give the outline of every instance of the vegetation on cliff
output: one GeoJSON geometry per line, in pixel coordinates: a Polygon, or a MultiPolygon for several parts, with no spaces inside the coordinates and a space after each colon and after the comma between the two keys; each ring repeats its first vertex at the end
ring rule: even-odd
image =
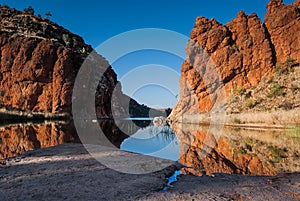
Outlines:
{"type": "MultiPolygon", "coordinates": [[[[106,59],[94,51],[90,45],[85,44],[83,39],[79,36],[52,22],[48,19],[52,13],[47,13],[46,18],[34,15],[34,10],[29,7],[22,12],[3,5],[0,9],[0,109],[0,118],[13,118],[17,117],[28,118],[53,117],[61,114],[72,115],[72,102],[76,97],[71,98],[76,77],[82,64],[85,62],[92,66],[90,72],[86,72],[83,79],[90,80],[98,76],[99,80],[95,94],[95,100],[96,114],[98,118],[112,118],[112,105],[118,113],[118,117],[127,117],[138,116],[147,117],[151,108],[141,105],[134,100],[123,94],[120,87],[116,89],[117,100],[112,98],[114,90],[118,83],[117,76],[106,59]]],[[[91,86],[83,86],[83,97],[90,88],[94,88],[91,86]]],[[[160,115],[164,115],[164,112],[156,111],[160,115]]],[[[98,83],[90,83],[92,86],[98,83]]]]}
{"type": "Polygon", "coordinates": [[[275,111],[284,110],[288,111],[300,107],[300,70],[298,62],[290,58],[289,58],[284,62],[274,68],[275,74],[269,78],[264,77],[260,83],[256,86],[248,88],[234,88],[229,98],[228,104],[226,109],[228,113],[257,112],[268,111],[275,111]]]}
{"type": "Polygon", "coordinates": [[[169,117],[169,121],[175,121],[184,114],[187,115],[201,114],[213,111],[227,103],[226,114],[259,111],[288,110],[299,107],[299,94],[298,90],[299,84],[298,80],[299,78],[298,70],[300,58],[300,37],[298,33],[300,32],[300,1],[298,0],[291,4],[285,5],[282,0],[270,0],[267,6],[268,11],[265,15],[264,21],[261,21],[255,13],[248,15],[243,11],[239,12],[236,18],[225,25],[220,24],[216,19],[208,19],[204,17],[198,17],[192,30],[190,36],[191,40],[188,43],[186,49],[187,53],[187,57],[182,66],[182,72],[180,82],[181,91],[179,100],[169,117]]]}

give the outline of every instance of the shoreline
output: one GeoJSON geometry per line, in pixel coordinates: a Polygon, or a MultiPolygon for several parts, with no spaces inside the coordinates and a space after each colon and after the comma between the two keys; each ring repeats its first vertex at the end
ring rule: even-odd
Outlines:
{"type": "MultiPolygon", "coordinates": [[[[70,144],[72,143],[27,152],[20,156],[8,159],[6,165],[0,165],[0,194],[2,199],[7,200],[108,200],[193,200],[264,200],[268,199],[277,200],[289,200],[293,201],[300,198],[300,173],[290,173],[274,176],[249,176],[221,174],[223,173],[214,174],[214,177],[206,176],[199,177],[191,175],[180,175],[177,182],[173,183],[167,191],[159,192],[166,184],[166,178],[172,174],[177,168],[173,164],[162,170],[146,174],[129,174],[118,172],[103,165],[92,157],[81,144],[70,144]]],[[[142,164],[146,161],[141,161],[138,154],[121,151],[106,151],[103,156],[108,154],[112,157],[122,154],[127,159],[118,161],[116,165],[121,166],[129,162],[142,164]]],[[[147,159],[154,158],[147,156],[147,159]]]]}
{"type": "Polygon", "coordinates": [[[1,108],[0,111],[0,120],[5,121],[23,121],[42,120],[68,120],[72,119],[71,115],[68,113],[60,113],[40,112],[30,112],[14,110],[7,110],[3,108],[1,108]]]}
{"type": "Polygon", "coordinates": [[[187,114],[177,117],[169,116],[167,120],[169,124],[180,123],[188,124],[211,125],[222,125],[230,127],[252,128],[273,129],[283,129],[298,126],[300,125],[300,108],[287,111],[274,111],[243,113],[234,114],[212,113],[191,114],[187,114]]]}

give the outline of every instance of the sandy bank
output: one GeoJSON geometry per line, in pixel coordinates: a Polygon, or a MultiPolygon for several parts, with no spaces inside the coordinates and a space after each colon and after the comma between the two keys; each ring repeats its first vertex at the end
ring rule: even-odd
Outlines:
{"type": "MultiPolygon", "coordinates": [[[[215,177],[197,177],[190,175],[183,175],[179,176],[179,181],[174,183],[173,187],[164,192],[159,192],[165,184],[166,175],[170,175],[174,170],[174,166],[169,167],[157,172],[146,174],[129,174],[123,173],[107,168],[96,160],[79,144],[64,144],[53,147],[27,152],[22,156],[3,161],[0,167],[0,194],[1,200],[194,200],[295,200],[300,199],[300,173],[289,174],[273,177],[254,177],[234,175],[216,174],[215,177]]],[[[127,165],[128,161],[135,167],[141,165],[147,161],[150,157],[141,157],[140,155],[121,151],[115,152],[105,151],[103,155],[114,157],[114,155],[122,155],[123,160],[120,160],[118,166],[127,165]]],[[[155,159],[156,162],[163,163],[168,161],[160,159],[155,159]]]]}

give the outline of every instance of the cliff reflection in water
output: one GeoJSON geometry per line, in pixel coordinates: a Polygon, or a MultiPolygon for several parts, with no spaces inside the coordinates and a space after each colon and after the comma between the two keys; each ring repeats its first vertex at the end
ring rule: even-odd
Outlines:
{"type": "MultiPolygon", "coordinates": [[[[180,147],[179,162],[188,167],[181,168],[181,173],[198,175],[218,173],[253,175],[273,175],[285,172],[300,172],[300,127],[278,130],[265,129],[255,130],[236,128],[224,127],[220,136],[214,130],[207,127],[194,124],[172,124],[172,128],[180,142],[180,147]]],[[[0,159],[7,158],[21,154],[26,151],[48,147],[69,142],[80,142],[73,124],[69,123],[48,122],[41,124],[20,124],[0,126],[0,159]]],[[[121,121],[117,122],[111,121],[98,121],[98,123],[104,133],[111,143],[118,147],[130,136],[135,134],[143,128],[151,123],[148,121],[121,121]]],[[[148,131],[144,128],[143,131],[148,131]]]]}
{"type": "Polygon", "coordinates": [[[273,175],[285,172],[300,172],[300,132],[299,128],[295,128],[278,130],[265,129],[255,130],[224,127],[222,133],[219,137],[210,132],[208,127],[201,126],[194,124],[173,124],[172,128],[176,134],[180,141],[180,153],[179,162],[188,167],[182,169],[182,174],[192,174],[200,176],[204,174],[221,173],[252,175],[273,175]]]}
{"type": "Polygon", "coordinates": [[[49,147],[68,142],[80,142],[76,134],[74,126],[71,124],[62,123],[54,122],[47,122],[45,123],[41,123],[33,124],[35,123],[5,125],[0,127],[0,158],[2,159],[12,157],[23,153],[26,151],[32,150],[49,147]]]}
{"type": "MultiPolygon", "coordinates": [[[[22,154],[27,151],[39,149],[53,146],[65,143],[79,143],[81,142],[78,136],[73,122],[51,122],[35,122],[14,124],[0,125],[0,159],[3,159],[13,157],[22,154]]],[[[116,147],[120,147],[121,142],[128,137],[136,132],[140,127],[144,127],[149,125],[150,121],[136,121],[133,123],[130,121],[121,121],[117,122],[110,120],[99,120],[98,124],[108,140],[116,147]]],[[[89,142],[92,144],[93,142],[89,142]]]]}

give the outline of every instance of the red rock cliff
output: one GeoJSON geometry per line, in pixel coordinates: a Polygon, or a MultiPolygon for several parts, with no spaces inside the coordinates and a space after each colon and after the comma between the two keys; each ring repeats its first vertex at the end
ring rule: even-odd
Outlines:
{"type": "MultiPolygon", "coordinates": [[[[79,69],[87,56],[92,50],[91,46],[85,44],[82,38],[53,23],[46,19],[17,11],[13,9],[1,7],[0,10],[0,108],[4,108],[7,110],[13,110],[29,112],[55,113],[71,113],[72,92],[75,79],[79,69]]],[[[105,71],[99,84],[96,101],[98,116],[105,117],[110,116],[110,99],[111,93],[117,83],[116,75],[111,68],[106,60],[98,54],[93,54],[99,64],[105,71]]]]}
{"type": "Polygon", "coordinates": [[[226,101],[226,97],[235,88],[248,87],[257,85],[264,76],[268,77],[274,73],[274,66],[285,61],[288,57],[300,62],[300,40],[299,36],[300,26],[300,1],[298,0],[294,3],[289,5],[284,5],[281,0],[271,0],[267,6],[268,10],[266,14],[264,23],[260,20],[256,14],[246,15],[242,10],[235,19],[225,25],[220,24],[214,19],[210,20],[204,17],[198,17],[190,35],[191,40],[188,43],[186,49],[187,57],[182,66],[182,72],[180,81],[181,91],[180,99],[169,118],[174,119],[185,113],[199,113],[209,111],[216,107],[218,102],[226,101]]]}

